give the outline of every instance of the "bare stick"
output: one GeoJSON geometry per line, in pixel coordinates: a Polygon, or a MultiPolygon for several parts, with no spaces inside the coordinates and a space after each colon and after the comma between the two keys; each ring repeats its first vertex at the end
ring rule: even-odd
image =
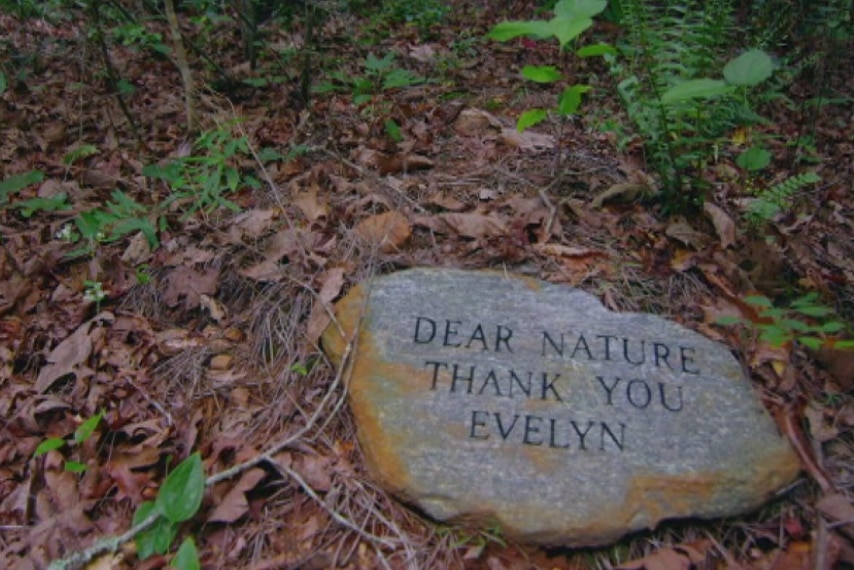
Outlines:
{"type": "Polygon", "coordinates": [[[166,13],[175,54],[176,64],[180,72],[184,90],[186,116],[188,133],[193,133],[195,128],[195,110],[193,101],[194,91],[192,75],[190,70],[186,53],[184,48],[175,10],[174,0],[165,0],[166,13]]]}

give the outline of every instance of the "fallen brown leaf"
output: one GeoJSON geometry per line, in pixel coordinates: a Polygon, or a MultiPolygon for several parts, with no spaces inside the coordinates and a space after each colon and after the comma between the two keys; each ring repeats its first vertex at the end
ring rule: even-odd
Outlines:
{"type": "Polygon", "coordinates": [[[406,217],[395,209],[381,214],[373,215],[361,221],[354,230],[357,237],[383,252],[388,253],[396,251],[407,242],[411,235],[412,229],[410,224],[406,217]]]}
{"type": "Polygon", "coordinates": [[[736,230],[735,223],[726,212],[716,205],[710,202],[706,201],[703,206],[704,213],[710,218],[720,239],[721,245],[724,250],[734,244],[736,240],[736,230]]]}
{"type": "Polygon", "coordinates": [[[73,333],[53,349],[47,357],[47,363],[40,370],[34,387],[39,393],[47,390],[58,380],[72,374],[80,381],[80,374],[88,376],[92,374],[91,370],[86,369],[84,365],[91,355],[96,346],[99,348],[106,335],[106,330],[103,325],[111,323],[116,319],[111,312],[101,312],[93,318],[79,326],[73,333]]]}
{"type": "Polygon", "coordinates": [[[310,344],[316,345],[319,338],[323,331],[331,321],[330,312],[330,304],[340,293],[345,281],[344,271],[343,268],[332,268],[325,273],[321,280],[322,284],[318,297],[312,308],[307,325],[307,339],[310,344]]]}
{"type": "Polygon", "coordinates": [[[262,469],[258,468],[253,468],[243,473],[237,482],[217,504],[217,505],[207,518],[208,523],[214,522],[233,523],[245,515],[248,511],[249,507],[249,503],[246,497],[246,493],[254,489],[262,479],[266,476],[266,472],[262,469]]]}

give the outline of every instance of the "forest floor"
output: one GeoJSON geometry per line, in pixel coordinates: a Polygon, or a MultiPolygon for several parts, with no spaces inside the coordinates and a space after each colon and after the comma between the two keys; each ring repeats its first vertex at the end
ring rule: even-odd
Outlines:
{"type": "MultiPolygon", "coordinates": [[[[171,46],[165,21],[146,21],[129,46],[107,41],[108,66],[90,13],[71,11],[56,19],[0,14],[0,62],[7,86],[0,96],[0,521],[0,568],[39,568],[129,529],[137,506],[154,499],[175,464],[198,450],[208,479],[200,510],[181,526],[178,540],[193,536],[204,568],[712,569],[854,568],[854,358],[818,330],[819,351],[785,337],[779,346],[756,333],[780,321],[744,301],[757,293],[783,304],[810,291],[845,326],[854,323],[853,60],[827,66],[820,82],[841,104],[807,107],[818,86],[815,76],[797,75],[785,91],[792,103],[760,109],[770,122],[758,128],[775,155],[771,168],[749,177],[733,160],[745,143],[736,132],[705,166],[705,206],[687,215],[667,214],[654,191],[656,183],[603,62],[560,57],[553,42],[489,42],[483,36],[507,14],[533,16],[533,5],[457,3],[445,23],[421,34],[416,27],[330,14],[316,32],[321,49],[308,73],[316,91],[306,107],[299,80],[304,27],[266,24],[256,71],[246,64],[234,21],[200,23],[179,12],[189,51],[200,139],[188,136],[181,77],[173,60],[156,52],[158,42],[171,46]],[[673,522],[598,550],[537,549],[509,543],[496,532],[428,521],[375,487],[365,471],[340,376],[317,345],[330,302],[370,275],[421,266],[501,269],[585,289],[615,311],[644,311],[664,316],[730,346],[743,361],[756,389],[803,460],[803,478],[754,514],[730,520],[673,522]],[[561,86],[533,86],[518,75],[522,65],[555,63],[592,86],[577,117],[518,133],[515,121],[526,108],[551,105],[561,86]],[[808,170],[821,177],[798,191],[782,212],[757,224],[745,220],[751,186],[767,188],[808,170]],[[721,326],[723,316],[738,317],[755,326],[721,326]],[[805,133],[814,136],[810,148],[790,144],[805,133]]],[[[175,550],[138,560],[135,541],[124,541],[89,568],[159,568],[168,565],[175,550]]],[[[620,29],[598,24],[592,34],[614,42],[620,29]]],[[[828,319],[820,309],[798,321],[816,327],[828,319]]]]}

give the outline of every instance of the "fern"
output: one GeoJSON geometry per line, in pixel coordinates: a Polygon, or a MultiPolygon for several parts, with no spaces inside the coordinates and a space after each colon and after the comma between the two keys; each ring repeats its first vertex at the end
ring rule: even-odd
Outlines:
{"type": "Polygon", "coordinates": [[[794,194],[808,185],[816,183],[821,180],[819,176],[813,172],[806,172],[791,177],[761,192],[755,201],[751,202],[746,213],[748,220],[754,225],[771,220],[779,214],[790,207],[794,194]]]}
{"type": "Polygon", "coordinates": [[[688,101],[679,105],[663,105],[661,96],[670,88],[686,81],[710,75],[718,75],[736,32],[732,0],[686,0],[682,3],[662,3],[658,5],[642,0],[621,0],[622,22],[627,30],[627,43],[620,46],[627,64],[611,60],[611,71],[619,80],[618,91],[628,115],[645,144],[647,161],[657,173],[663,190],[666,208],[683,209],[698,204],[701,173],[717,142],[736,126],[758,120],[735,94],[722,97],[712,104],[707,101],[688,101]]]}

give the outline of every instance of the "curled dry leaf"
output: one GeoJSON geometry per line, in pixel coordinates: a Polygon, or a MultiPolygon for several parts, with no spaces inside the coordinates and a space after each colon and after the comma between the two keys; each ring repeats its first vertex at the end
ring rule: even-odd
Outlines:
{"type": "Polygon", "coordinates": [[[686,246],[698,250],[703,249],[709,241],[708,236],[696,230],[683,218],[677,218],[670,223],[665,231],[666,235],[682,243],[686,246]]]}
{"type": "Polygon", "coordinates": [[[253,243],[268,231],[279,212],[274,209],[255,209],[239,213],[234,219],[227,231],[227,242],[233,245],[243,244],[244,240],[253,243]]]}
{"type": "Polygon", "coordinates": [[[628,203],[638,200],[652,193],[651,188],[643,184],[631,183],[622,183],[613,185],[596,196],[590,203],[593,208],[600,209],[606,202],[617,201],[628,203]]]}
{"type": "Polygon", "coordinates": [[[246,514],[249,508],[249,503],[246,497],[246,493],[252,490],[263,480],[266,475],[265,470],[258,468],[253,468],[243,473],[238,481],[225,495],[208,517],[207,522],[215,522],[232,523],[236,521],[246,514]]]}
{"type": "Polygon", "coordinates": [[[322,287],[314,304],[307,325],[307,337],[310,344],[316,345],[319,338],[323,331],[331,321],[330,312],[330,304],[340,293],[345,281],[344,271],[343,268],[332,268],[325,273],[322,279],[322,287]]]}
{"type": "Polygon", "coordinates": [[[294,204],[298,207],[309,222],[313,222],[325,218],[328,214],[328,205],[325,201],[321,202],[318,198],[317,189],[316,185],[312,185],[309,189],[298,194],[294,199],[294,204]]]}
{"type": "Polygon", "coordinates": [[[406,217],[395,209],[381,214],[373,215],[361,221],[354,230],[357,237],[367,243],[378,248],[381,252],[388,253],[396,251],[407,242],[411,235],[412,229],[410,224],[406,217]]]}
{"type": "Polygon", "coordinates": [[[721,242],[721,246],[724,250],[734,244],[736,239],[736,230],[735,223],[725,211],[716,205],[708,201],[703,204],[704,213],[710,218],[721,242]]]}
{"type": "Polygon", "coordinates": [[[500,131],[503,127],[500,121],[493,115],[485,111],[478,109],[467,108],[462,110],[454,123],[454,129],[459,135],[471,137],[480,137],[500,131]]]}
{"type": "Polygon", "coordinates": [[[92,371],[85,369],[85,364],[97,346],[99,350],[107,331],[102,325],[112,323],[115,319],[112,313],[102,312],[80,326],[68,337],[56,346],[47,357],[47,363],[40,370],[34,387],[39,393],[47,390],[58,380],[69,375],[79,376],[81,372],[90,375],[92,371]]]}
{"type": "Polygon", "coordinates": [[[213,295],[218,287],[220,272],[218,268],[209,266],[197,269],[193,266],[181,265],[173,269],[167,276],[167,286],[163,296],[164,302],[171,307],[176,307],[183,299],[183,306],[186,311],[199,307],[202,294],[213,295]]]}
{"type": "Polygon", "coordinates": [[[284,229],[272,236],[264,245],[263,251],[264,259],[256,264],[240,270],[240,274],[251,279],[262,281],[277,281],[282,278],[282,270],[279,266],[280,261],[286,257],[291,257],[306,248],[311,249],[319,239],[316,233],[293,229],[284,229]]]}
{"type": "Polygon", "coordinates": [[[438,216],[444,223],[448,227],[455,233],[462,236],[475,239],[479,239],[506,235],[508,231],[508,222],[503,218],[496,215],[489,215],[474,213],[448,213],[438,216]]]}
{"type": "Polygon", "coordinates": [[[534,151],[550,149],[556,147],[556,141],[553,136],[536,132],[531,130],[527,130],[521,133],[515,129],[505,128],[501,131],[500,139],[502,143],[513,148],[517,148],[526,151],[534,151]]]}

